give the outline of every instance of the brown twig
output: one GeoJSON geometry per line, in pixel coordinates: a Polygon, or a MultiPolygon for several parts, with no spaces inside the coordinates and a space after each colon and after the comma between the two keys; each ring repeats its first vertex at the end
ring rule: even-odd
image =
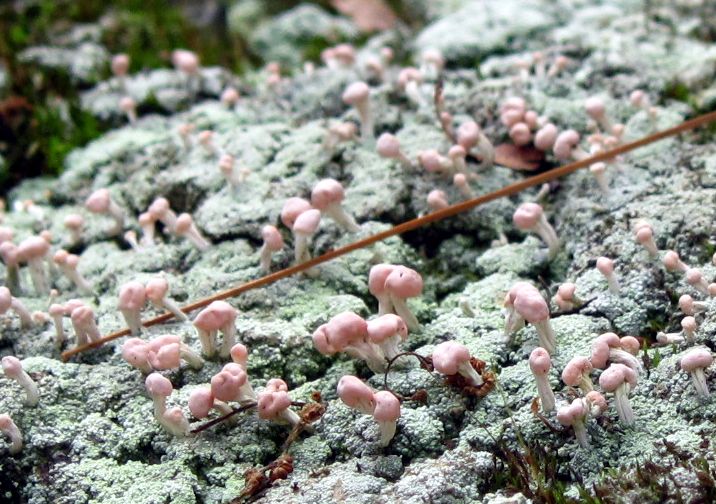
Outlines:
{"type": "MultiPolygon", "coordinates": [[[[336,258],[386,239],[465,212],[491,201],[516,194],[528,188],[540,185],[575,172],[597,162],[607,160],[641,147],[712,122],[716,121],[716,110],[669,128],[578,161],[561,166],[519,181],[487,194],[476,197],[397,225],[387,230],[374,234],[342,247],[327,252],[308,261],[292,266],[196,301],[181,308],[185,314],[206,306],[214,301],[235,297],[247,291],[262,287],[304,271],[336,258]]],[[[63,352],[61,358],[65,361],[74,355],[99,346],[107,342],[130,334],[129,329],[123,329],[87,344],[63,352]]],[[[172,313],[166,313],[142,322],[145,327],[153,326],[173,318],[172,313]]]]}
{"type": "Polygon", "coordinates": [[[420,362],[421,368],[429,372],[433,372],[433,368],[431,359],[411,351],[406,351],[396,355],[389,360],[384,375],[384,389],[390,392],[402,401],[408,399],[390,389],[387,382],[388,375],[392,366],[400,357],[407,356],[411,356],[417,358],[420,362]]]}
{"type": "Polygon", "coordinates": [[[238,408],[232,409],[232,411],[222,416],[207,422],[194,429],[190,431],[193,434],[197,434],[214,426],[225,421],[235,415],[256,407],[258,403],[252,403],[246,404],[238,408]]]}

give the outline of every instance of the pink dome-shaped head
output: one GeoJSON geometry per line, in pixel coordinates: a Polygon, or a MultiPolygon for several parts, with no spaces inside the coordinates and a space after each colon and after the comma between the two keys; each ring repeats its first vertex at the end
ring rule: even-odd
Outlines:
{"type": "Polygon", "coordinates": [[[148,213],[156,220],[163,218],[171,208],[167,199],[163,197],[157,197],[148,208],[148,213]]]}
{"type": "Polygon", "coordinates": [[[573,149],[576,147],[580,139],[579,134],[574,130],[567,130],[560,133],[555,140],[553,147],[553,151],[556,157],[561,160],[567,160],[571,158],[573,149]]]}
{"type": "Polygon", "coordinates": [[[442,157],[437,150],[433,149],[429,149],[419,153],[418,158],[420,163],[428,172],[435,173],[441,172],[444,170],[442,161],[442,157]]]}
{"type": "Polygon", "coordinates": [[[653,240],[653,229],[649,224],[645,224],[636,229],[635,230],[635,237],[638,243],[642,244],[649,243],[653,240]]]}
{"type": "Polygon", "coordinates": [[[7,377],[15,380],[23,374],[23,368],[20,360],[13,356],[6,356],[2,358],[2,367],[4,372],[7,377]]]}
{"type": "Polygon", "coordinates": [[[311,194],[311,203],[313,207],[320,210],[325,210],[329,205],[339,204],[343,201],[345,194],[343,186],[336,179],[326,179],[320,180],[314,187],[311,194]]]}
{"type": "Polygon", "coordinates": [[[5,313],[11,307],[12,303],[12,296],[10,290],[4,286],[0,286],[0,313],[5,313]]]}
{"type": "Polygon", "coordinates": [[[684,294],[679,298],[678,305],[682,312],[689,315],[694,315],[694,301],[692,297],[688,294],[684,294]]]}
{"type": "Polygon", "coordinates": [[[338,352],[340,350],[334,346],[328,338],[329,334],[327,330],[328,324],[323,324],[317,328],[314,332],[312,336],[313,343],[315,348],[322,354],[327,355],[332,355],[338,352]]]}
{"type": "Polygon", "coordinates": [[[520,204],[513,215],[513,222],[519,229],[527,231],[534,228],[543,216],[543,210],[540,204],[529,202],[520,204]]]}
{"type": "Polygon", "coordinates": [[[237,315],[237,310],[228,303],[220,300],[211,303],[198,314],[193,323],[199,329],[206,331],[215,331],[220,330],[229,324],[233,323],[237,315]]]}
{"type": "Polygon", "coordinates": [[[149,341],[145,342],[146,346],[152,351],[156,352],[164,346],[174,344],[181,344],[181,338],[179,335],[171,334],[165,334],[156,337],[149,341]]]}
{"type": "Polygon", "coordinates": [[[647,96],[645,92],[639,89],[632,91],[629,97],[629,100],[632,106],[637,107],[641,107],[645,102],[647,96]]]}
{"type": "Polygon", "coordinates": [[[130,58],[127,54],[121,53],[113,56],[111,62],[111,69],[113,74],[118,77],[123,77],[128,73],[130,65],[130,58]]]}
{"type": "Polygon", "coordinates": [[[624,350],[628,352],[633,355],[637,355],[641,347],[638,339],[632,336],[625,336],[620,339],[620,347],[624,350]]]}
{"type": "Polygon", "coordinates": [[[386,391],[380,391],[374,394],[375,407],[373,414],[374,419],[379,422],[395,422],[400,416],[400,402],[393,393],[386,391]]]}
{"type": "Polygon", "coordinates": [[[693,316],[687,316],[682,319],[681,324],[682,328],[685,333],[692,333],[696,331],[698,327],[696,320],[693,316]]]}
{"type": "Polygon", "coordinates": [[[321,215],[320,211],[316,209],[309,209],[300,214],[296,219],[293,226],[293,233],[311,236],[316,232],[320,223],[321,215]]]}
{"type": "Polygon", "coordinates": [[[529,365],[531,370],[534,375],[539,376],[547,375],[551,367],[551,361],[549,353],[543,348],[537,346],[531,353],[529,359],[529,365]]]}
{"type": "Polygon", "coordinates": [[[119,103],[119,107],[123,112],[128,113],[134,111],[136,108],[136,103],[134,99],[128,96],[125,96],[120,99],[119,103]]]}
{"type": "Polygon", "coordinates": [[[186,213],[181,213],[183,214],[178,215],[174,227],[176,233],[181,234],[187,233],[191,229],[193,225],[193,220],[190,214],[186,213]]]}
{"type": "Polygon", "coordinates": [[[552,148],[558,136],[558,129],[553,123],[547,123],[539,129],[535,135],[534,142],[535,147],[540,150],[546,151],[552,148]]]}
{"type": "Polygon", "coordinates": [[[693,268],[688,268],[685,273],[687,282],[691,285],[695,285],[701,283],[703,280],[703,275],[699,269],[693,268]]]}
{"type": "Polygon", "coordinates": [[[688,269],[681,260],[678,254],[674,250],[669,250],[664,254],[662,261],[667,270],[672,271],[684,271],[688,269]]]}
{"type": "Polygon", "coordinates": [[[547,303],[540,293],[536,289],[533,291],[525,291],[525,294],[521,293],[514,299],[514,307],[518,314],[527,321],[534,324],[548,320],[550,315],[547,303]]]}
{"type": "Polygon", "coordinates": [[[173,50],[171,57],[172,63],[176,68],[182,72],[190,75],[198,73],[199,63],[199,58],[194,52],[181,49],[173,50]]]}
{"type": "Polygon", "coordinates": [[[333,317],[324,328],[328,342],[331,346],[341,352],[347,346],[355,342],[360,342],[365,341],[368,335],[367,323],[363,318],[352,312],[343,312],[333,317]]]}
{"type": "Polygon", "coordinates": [[[478,143],[480,135],[480,129],[477,123],[473,121],[466,121],[457,128],[456,135],[457,143],[467,151],[469,151],[478,143]]]}
{"type": "Polygon", "coordinates": [[[562,375],[562,381],[569,386],[575,387],[579,386],[584,375],[589,373],[593,368],[591,362],[586,357],[580,356],[574,356],[567,364],[563,370],[562,375]]]}
{"type": "Polygon", "coordinates": [[[145,380],[145,386],[147,391],[153,398],[162,397],[168,397],[172,392],[173,388],[170,380],[158,373],[150,373],[145,380]]]}
{"type": "Polygon", "coordinates": [[[352,65],[355,60],[355,51],[354,47],[350,44],[343,43],[343,44],[336,45],[333,49],[333,57],[339,60],[343,65],[348,66],[352,65]]]}
{"type": "Polygon", "coordinates": [[[526,110],[526,101],[521,97],[509,97],[503,101],[500,107],[500,114],[510,110],[515,110],[521,112],[523,115],[526,110]]]}
{"type": "Polygon", "coordinates": [[[630,368],[622,364],[611,364],[600,376],[599,383],[601,388],[606,392],[614,392],[619,387],[625,383],[629,383],[632,388],[636,386],[637,380],[636,372],[630,368]]]}
{"type": "Polygon", "coordinates": [[[585,398],[591,406],[592,410],[597,412],[597,414],[600,414],[607,410],[608,405],[605,398],[600,392],[596,391],[591,391],[586,394],[585,398]]]}
{"type": "Polygon", "coordinates": [[[81,230],[84,224],[84,218],[79,214],[68,214],[64,219],[63,223],[66,228],[73,230],[81,230]]]}
{"type": "Polygon", "coordinates": [[[469,363],[470,359],[470,354],[468,349],[463,345],[455,341],[447,341],[437,345],[433,351],[432,358],[434,368],[439,372],[446,375],[454,375],[458,373],[460,365],[465,363],[469,363]]]}
{"type": "Polygon", "coordinates": [[[575,295],[576,287],[574,283],[569,282],[565,282],[559,286],[558,291],[559,296],[563,299],[569,301],[573,300],[575,295]]]}
{"type": "Polygon", "coordinates": [[[207,417],[214,404],[214,400],[215,400],[210,388],[202,387],[192,391],[189,397],[188,406],[191,413],[194,417],[199,419],[207,417]]]}
{"type": "Polygon", "coordinates": [[[410,268],[398,264],[390,273],[386,278],[384,287],[391,295],[400,298],[407,298],[421,296],[423,288],[423,280],[420,274],[416,271],[410,268]]]}
{"type": "Polygon", "coordinates": [[[46,240],[39,236],[32,236],[24,240],[18,245],[17,250],[19,257],[23,260],[28,261],[42,258],[49,252],[50,246],[46,240]]]}
{"type": "Polygon", "coordinates": [[[436,211],[449,207],[449,202],[447,200],[447,196],[445,192],[439,189],[434,189],[428,194],[426,199],[429,207],[433,210],[436,211]]]}
{"type": "Polygon", "coordinates": [[[586,112],[591,118],[595,120],[599,120],[604,117],[606,108],[603,100],[598,97],[594,96],[586,99],[584,104],[586,112]]]}
{"type": "Polygon", "coordinates": [[[239,399],[240,392],[240,388],[248,382],[248,376],[240,365],[238,370],[223,370],[212,377],[210,382],[212,394],[218,399],[224,401],[235,401],[239,399]]]}
{"type": "Polygon", "coordinates": [[[383,133],[377,140],[376,148],[379,155],[388,158],[396,158],[400,156],[400,143],[396,136],[389,133],[383,133]]]}
{"type": "Polygon", "coordinates": [[[220,98],[221,102],[228,106],[235,105],[238,101],[240,97],[239,92],[233,87],[226,87],[222,92],[220,98]]]}
{"type": "Polygon", "coordinates": [[[145,289],[146,295],[151,301],[158,303],[162,301],[166,296],[168,292],[169,288],[167,280],[161,277],[156,277],[149,280],[146,285],[145,289]]]}
{"type": "Polygon", "coordinates": [[[230,350],[230,355],[233,362],[245,367],[247,363],[248,359],[248,350],[245,345],[237,342],[230,350]]]}
{"type": "Polygon", "coordinates": [[[288,387],[284,380],[277,378],[272,378],[266,383],[265,390],[274,392],[281,391],[288,392],[288,387]]]}
{"type": "Polygon", "coordinates": [[[690,350],[680,359],[680,365],[682,370],[690,373],[697,369],[704,369],[710,366],[713,362],[713,357],[710,349],[699,347],[690,350]]]}
{"type": "Polygon", "coordinates": [[[261,230],[261,235],[265,246],[270,250],[274,252],[277,252],[283,249],[284,245],[283,239],[280,233],[276,227],[271,225],[264,225],[261,230]]]}
{"type": "Polygon", "coordinates": [[[372,343],[379,344],[396,335],[403,341],[407,338],[408,332],[407,326],[401,317],[392,313],[386,314],[367,322],[368,338],[372,343]]]}
{"type": "Polygon", "coordinates": [[[0,244],[0,256],[2,256],[3,262],[7,265],[17,265],[21,259],[18,251],[18,247],[10,241],[6,241],[0,244]]]}
{"type": "Polygon", "coordinates": [[[162,345],[157,351],[149,351],[147,354],[147,359],[153,368],[157,370],[174,369],[179,367],[181,363],[180,345],[176,343],[162,345]]]}
{"type": "Polygon", "coordinates": [[[121,286],[119,294],[119,301],[118,308],[124,310],[138,310],[142,309],[146,301],[146,292],[145,287],[141,282],[135,281],[129,281],[121,286]]]}
{"type": "Polygon", "coordinates": [[[139,338],[130,338],[121,346],[121,354],[124,360],[137,369],[145,369],[149,366],[148,355],[148,346],[145,341],[139,338]]]}
{"type": "Polygon", "coordinates": [[[312,208],[310,202],[302,198],[292,197],[285,202],[280,215],[280,218],[284,225],[290,229],[292,229],[297,217],[304,212],[312,208]]]}
{"type": "Polygon", "coordinates": [[[138,221],[140,225],[142,227],[154,225],[157,219],[157,217],[148,212],[143,212],[145,213],[141,213],[138,217],[138,221]]]}
{"type": "Polygon", "coordinates": [[[385,283],[388,276],[392,273],[396,266],[389,264],[378,264],[371,267],[369,274],[368,284],[369,292],[376,297],[385,294],[385,283]]]}
{"type": "Polygon", "coordinates": [[[64,265],[66,262],[69,255],[71,255],[65,250],[61,249],[57,251],[56,251],[53,256],[53,262],[58,265],[64,265]]]}
{"type": "Polygon", "coordinates": [[[406,67],[401,69],[398,75],[398,85],[400,89],[405,89],[406,86],[411,82],[421,83],[423,80],[423,76],[421,72],[417,69],[413,67],[406,67]]]}
{"type": "Polygon", "coordinates": [[[613,260],[602,256],[597,259],[596,263],[596,267],[600,273],[606,276],[611,275],[614,271],[614,264],[613,260]]]}
{"type": "Polygon", "coordinates": [[[448,154],[449,158],[454,161],[460,159],[464,160],[467,154],[467,153],[464,147],[458,144],[450,147],[448,154]]]}
{"type": "Polygon", "coordinates": [[[280,414],[291,406],[291,400],[286,391],[264,391],[258,394],[257,405],[257,412],[259,417],[266,420],[275,420],[280,414]]]}
{"type": "Polygon", "coordinates": [[[337,386],[337,393],[339,397],[347,406],[367,414],[373,414],[375,407],[374,393],[372,389],[361,380],[354,376],[346,375],[341,378],[337,386]]]}
{"type": "Polygon", "coordinates": [[[506,127],[510,128],[524,120],[524,112],[518,111],[520,110],[511,109],[505,111],[500,114],[500,120],[506,127]]]}
{"type": "Polygon", "coordinates": [[[525,146],[529,144],[532,139],[532,135],[530,130],[527,124],[523,122],[517,122],[511,126],[509,131],[509,135],[515,145],[520,146],[525,146]]]}
{"type": "Polygon", "coordinates": [[[231,175],[233,172],[235,161],[234,157],[227,153],[221,155],[218,165],[221,172],[226,175],[231,175]]]}
{"type": "Polygon", "coordinates": [[[557,412],[556,417],[560,424],[567,426],[572,425],[576,422],[582,421],[587,414],[587,410],[582,399],[574,399],[572,403],[561,407],[557,412]]]}
{"type": "Polygon", "coordinates": [[[370,87],[364,82],[359,81],[351,84],[346,88],[342,96],[342,99],[345,104],[354,106],[367,100],[370,94],[370,87]]]}
{"type": "Polygon", "coordinates": [[[103,188],[95,191],[89,196],[85,202],[85,207],[90,211],[94,213],[106,213],[109,209],[111,198],[108,189],[103,188]]]}

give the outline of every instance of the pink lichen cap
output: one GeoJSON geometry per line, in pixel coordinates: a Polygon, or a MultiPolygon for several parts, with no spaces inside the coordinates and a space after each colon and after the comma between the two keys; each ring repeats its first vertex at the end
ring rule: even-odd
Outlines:
{"type": "Polygon", "coordinates": [[[188,402],[188,406],[190,411],[195,418],[203,418],[207,417],[214,404],[215,399],[210,389],[205,387],[196,389],[191,392],[188,402]]]}
{"type": "Polygon", "coordinates": [[[85,205],[87,209],[94,213],[106,213],[109,208],[111,199],[110,194],[108,189],[99,189],[92,193],[87,199],[85,205]]]}
{"type": "Polygon", "coordinates": [[[530,368],[533,374],[538,375],[547,375],[551,367],[551,361],[549,353],[543,348],[537,347],[530,353],[529,364],[530,368]]]}
{"type": "Polygon", "coordinates": [[[458,373],[459,364],[470,361],[470,355],[469,351],[465,346],[453,341],[448,341],[437,345],[432,354],[434,368],[440,373],[448,375],[453,375],[458,373]]]}
{"type": "Polygon", "coordinates": [[[710,350],[703,348],[694,348],[688,352],[681,358],[680,363],[681,369],[687,372],[692,372],[697,369],[703,369],[709,367],[713,362],[713,356],[710,350]]]}
{"type": "Polygon", "coordinates": [[[374,391],[361,380],[354,376],[346,375],[341,378],[337,386],[337,393],[340,399],[348,406],[365,414],[373,414],[375,408],[374,391]]]}
{"type": "Polygon", "coordinates": [[[662,261],[667,270],[672,271],[676,271],[685,272],[688,270],[688,266],[682,262],[678,254],[674,250],[669,250],[664,254],[662,261]]]}
{"type": "Polygon", "coordinates": [[[364,82],[359,81],[351,84],[347,87],[342,96],[342,100],[349,105],[355,105],[365,101],[370,96],[370,87],[364,82]]]}
{"type": "Polygon", "coordinates": [[[241,387],[248,383],[248,376],[240,365],[237,369],[224,369],[220,372],[211,378],[211,391],[216,398],[223,401],[236,401],[240,400],[240,391],[241,387]]]}
{"type": "Polygon", "coordinates": [[[537,225],[543,215],[543,210],[540,204],[530,202],[526,202],[519,206],[513,215],[513,222],[520,230],[530,230],[537,225]]]}
{"type": "Polygon", "coordinates": [[[292,197],[285,202],[280,215],[280,218],[284,225],[290,229],[292,229],[297,217],[304,212],[312,208],[310,202],[302,198],[292,197]]]}
{"type": "Polygon", "coordinates": [[[296,218],[292,228],[295,234],[313,235],[316,231],[320,223],[321,215],[320,211],[316,209],[309,209],[300,214],[296,218]]]}
{"type": "Polygon", "coordinates": [[[336,179],[322,179],[314,187],[311,194],[311,204],[315,209],[324,210],[330,205],[339,204],[343,201],[345,194],[343,186],[336,179]]]}
{"type": "Polygon", "coordinates": [[[381,391],[374,394],[375,406],[373,413],[373,418],[378,422],[381,433],[380,446],[387,446],[395,435],[396,423],[400,415],[400,401],[391,392],[385,391],[381,391]]]}
{"type": "Polygon", "coordinates": [[[555,140],[553,147],[553,151],[558,160],[569,160],[572,156],[573,149],[578,145],[580,138],[579,134],[574,130],[567,130],[560,133],[555,140]]]}
{"type": "Polygon", "coordinates": [[[403,298],[416,297],[422,295],[423,285],[423,280],[421,275],[416,271],[410,268],[400,265],[393,267],[392,271],[386,276],[384,287],[386,291],[390,293],[392,297],[403,298]]]}
{"type": "Polygon", "coordinates": [[[589,374],[593,368],[591,363],[588,358],[581,356],[574,356],[567,364],[563,370],[561,377],[563,382],[567,385],[573,387],[579,387],[588,393],[592,388],[592,384],[589,378],[589,374]]]}
{"type": "Polygon", "coordinates": [[[368,338],[372,343],[380,344],[392,336],[399,336],[401,340],[406,340],[408,333],[408,328],[402,318],[394,314],[386,314],[367,322],[368,334],[368,338]]]}
{"type": "Polygon", "coordinates": [[[467,151],[470,151],[478,143],[480,135],[480,129],[477,123],[473,121],[466,121],[457,128],[456,135],[457,143],[467,151]]]}
{"type": "Polygon", "coordinates": [[[240,343],[238,343],[231,347],[230,354],[231,358],[233,362],[239,364],[245,368],[247,364],[248,358],[248,350],[246,346],[240,343]]]}
{"type": "Polygon", "coordinates": [[[441,210],[448,207],[449,203],[447,200],[447,196],[445,192],[439,189],[434,189],[428,194],[426,199],[429,207],[434,211],[441,210]]]}
{"type": "Polygon", "coordinates": [[[547,151],[553,147],[558,135],[558,129],[553,123],[547,123],[539,129],[535,135],[534,144],[536,148],[543,151],[547,151]]]}
{"type": "Polygon", "coordinates": [[[614,392],[617,388],[626,383],[628,383],[633,389],[637,384],[637,375],[635,371],[625,365],[616,363],[611,365],[600,375],[599,382],[601,388],[608,392],[614,392]]]}
{"type": "Polygon", "coordinates": [[[532,139],[532,135],[530,130],[527,124],[523,122],[517,122],[512,125],[509,131],[509,135],[515,145],[520,146],[525,146],[529,144],[532,139]]]}
{"type": "Polygon", "coordinates": [[[127,74],[130,64],[130,59],[128,55],[123,53],[113,55],[111,62],[111,69],[114,75],[118,77],[122,77],[127,74]]]}
{"type": "Polygon", "coordinates": [[[266,225],[261,228],[261,233],[264,244],[269,250],[274,251],[278,251],[282,250],[284,246],[284,242],[282,237],[280,233],[277,228],[271,225],[266,225]]]}
{"type": "Polygon", "coordinates": [[[393,158],[399,157],[401,153],[399,140],[393,135],[389,133],[384,133],[378,138],[376,146],[377,151],[382,157],[393,158]]]}
{"type": "Polygon", "coordinates": [[[158,373],[150,373],[145,380],[145,386],[147,391],[153,398],[162,397],[166,398],[171,395],[173,388],[170,380],[158,373]]]}

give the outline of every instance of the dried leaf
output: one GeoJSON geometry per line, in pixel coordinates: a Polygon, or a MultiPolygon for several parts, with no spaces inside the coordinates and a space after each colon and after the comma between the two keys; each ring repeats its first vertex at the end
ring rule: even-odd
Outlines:
{"type": "Polygon", "coordinates": [[[341,13],[351,18],[361,32],[370,32],[390,29],[396,24],[397,17],[391,8],[382,0],[332,0],[331,3],[333,7],[341,13]]]}
{"type": "Polygon", "coordinates": [[[525,147],[519,147],[513,144],[500,144],[495,148],[496,160],[496,164],[508,167],[512,169],[523,171],[533,171],[539,168],[540,164],[544,159],[544,153],[541,151],[531,146],[525,147]]]}

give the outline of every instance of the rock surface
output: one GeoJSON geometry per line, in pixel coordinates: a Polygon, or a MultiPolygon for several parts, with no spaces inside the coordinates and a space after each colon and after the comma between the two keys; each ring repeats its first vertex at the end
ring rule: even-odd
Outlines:
{"type": "MultiPolygon", "coordinates": [[[[293,400],[306,401],[318,390],[328,406],[322,418],[290,446],[295,471],[256,497],[259,502],[510,502],[579,500],[586,492],[612,503],[621,491],[629,501],[705,502],[712,498],[716,404],[700,400],[678,362],[688,345],[654,346],[656,332],[680,332],[679,296],[686,293],[708,304],[694,342],[712,349],[716,305],[634,242],[632,229],[638,218],[651,221],[659,250],[677,250],[683,261],[713,280],[716,156],[712,133],[698,132],[653,144],[608,166],[609,194],[602,194],[589,172],[578,172],[559,181],[541,202],[563,245],[554,261],[547,261],[542,242],[515,229],[511,216],[520,202],[536,200],[538,187],[319,265],[317,278],[294,276],[228,300],[238,309],[237,336],[250,350],[248,373],[255,390],[276,376],[286,380],[293,400]],[[375,262],[405,264],[423,274],[424,295],[408,302],[422,325],[402,346],[427,356],[438,343],[455,338],[496,373],[497,387],[483,398],[469,398],[408,358],[386,378],[391,390],[408,397],[421,388],[427,391],[426,401],[405,400],[392,443],[381,449],[377,424],[336,399],[336,384],[344,374],[354,374],[383,390],[383,378],[347,356],[326,357],[314,350],[310,334],[334,315],[349,309],[367,318],[377,314],[377,303],[367,290],[368,271],[375,262]],[[548,377],[561,405],[577,396],[560,381],[561,370],[574,355],[588,356],[594,336],[606,332],[638,336],[647,348],[637,355],[645,368],[629,397],[637,422],[621,425],[609,393],[609,411],[586,424],[591,448],[579,447],[572,432],[549,414],[541,422],[532,409],[537,390],[526,359],[539,342],[531,324],[505,339],[502,303],[506,292],[519,280],[530,281],[551,298],[560,283],[572,281],[585,305],[565,314],[551,306],[558,348],[548,377]],[[622,290],[614,296],[594,266],[599,255],[614,258],[622,290]]],[[[339,97],[347,84],[363,76],[361,68],[299,70],[272,89],[261,72],[242,80],[221,69],[204,68],[195,89],[175,70],[153,69],[126,78],[126,90],[141,105],[138,123],[120,126],[68,156],[61,178],[29,181],[12,191],[9,203],[34,200],[34,211],[18,208],[4,214],[2,225],[14,228],[16,242],[47,228],[53,235],[53,249],[65,247],[81,255],[79,270],[93,286],[93,295],[83,297],[64,277],[54,279],[62,301],[79,297],[94,308],[103,334],[125,327],[116,302],[121,284],[165,274],[180,305],[259,277],[260,228],[269,223],[279,227],[288,246],[274,258],[274,269],[291,265],[293,237],[277,218],[286,197],[308,197],[316,181],[331,176],[346,186],[345,208],[361,223],[361,231],[350,235],[325,218],[312,242],[312,253],[324,253],[429,211],[425,195],[437,187],[454,203],[461,195],[446,178],[420,170],[409,172],[358,141],[345,142],[329,152],[322,148],[329,123],[359,120],[339,97]],[[105,186],[128,217],[125,229],[142,233],[135,217],[162,195],[177,212],[189,212],[212,246],[205,253],[165,230],[157,232],[156,245],[135,253],[125,241],[106,236],[111,220],[85,211],[82,204],[91,192],[105,186]],[[235,190],[222,178],[217,157],[197,142],[197,131],[212,130],[214,148],[233,155],[248,177],[235,190]],[[86,217],[82,243],[72,244],[62,220],[77,211],[86,217]],[[241,85],[242,99],[231,110],[217,100],[227,84],[241,85]],[[190,143],[184,144],[177,131],[184,122],[196,125],[190,143]]],[[[691,33],[692,15],[673,11],[672,28],[646,16],[639,1],[611,0],[587,8],[575,1],[435,2],[428,25],[411,36],[417,66],[421,49],[440,48],[449,63],[444,75],[445,105],[459,123],[472,116],[496,145],[510,138],[498,119],[500,102],[516,94],[560,127],[590,133],[582,102],[590,95],[604,96],[611,121],[623,123],[627,140],[675,124],[696,112],[672,95],[676,82],[695,97],[708,90],[716,72],[714,46],[691,33]],[[571,62],[558,76],[520,78],[514,62],[542,50],[549,64],[560,53],[571,62]],[[656,119],[628,104],[630,91],[646,89],[656,109],[656,119]]],[[[0,489],[11,503],[218,503],[231,501],[244,491],[244,471],[271,463],[280,455],[289,429],[248,414],[186,439],[169,435],[153,418],[142,374],[121,359],[120,340],[61,363],[50,324],[24,330],[11,313],[0,316],[0,354],[19,356],[39,387],[42,402],[35,408],[23,407],[20,386],[0,375],[0,412],[10,414],[23,432],[25,447],[18,456],[0,456],[0,489]]],[[[372,82],[371,97],[378,132],[394,132],[411,160],[428,147],[446,152],[450,145],[434,120],[430,82],[423,85],[424,103],[415,105],[391,83],[372,82]]],[[[267,58],[284,58],[298,68],[309,19],[339,24],[342,37],[353,36],[349,21],[305,5],[259,27],[251,38],[267,58]],[[285,31],[281,47],[263,47],[276,30],[285,31]]],[[[164,373],[176,389],[167,402],[188,414],[188,395],[222,368],[224,361],[210,360],[198,371],[185,367],[164,373]]],[[[83,105],[100,118],[121,122],[119,82],[110,79],[84,92],[83,105]]],[[[468,161],[477,178],[472,189],[479,195],[523,179],[523,174],[500,165],[486,169],[468,161]]],[[[142,338],[176,333],[197,353],[201,349],[192,323],[171,322],[146,328],[142,338]]],[[[23,269],[23,301],[30,310],[47,310],[47,297],[36,295],[23,269]]],[[[42,65],[39,48],[26,57],[42,65]]]]}

